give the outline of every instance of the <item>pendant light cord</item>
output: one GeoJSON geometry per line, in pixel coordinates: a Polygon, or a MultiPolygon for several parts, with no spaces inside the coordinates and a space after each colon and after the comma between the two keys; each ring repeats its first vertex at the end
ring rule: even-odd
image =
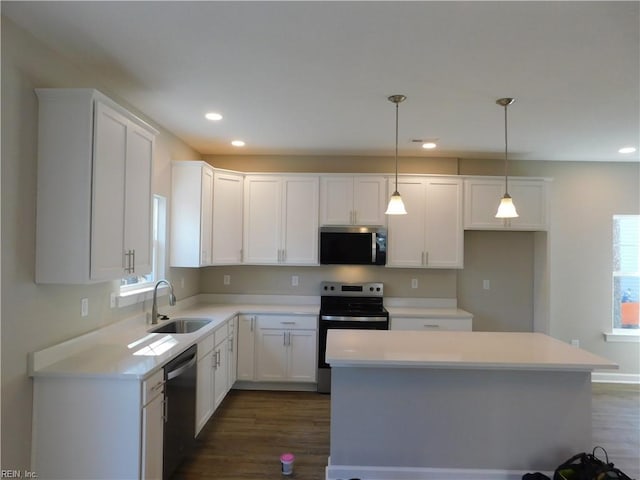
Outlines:
{"type": "Polygon", "coordinates": [[[504,123],[505,145],[505,155],[504,153],[505,159],[505,194],[508,194],[508,143],[507,120],[507,111],[508,105],[504,105],[504,123]]]}
{"type": "Polygon", "coordinates": [[[400,104],[396,103],[396,110],[395,133],[395,193],[398,194],[398,122],[398,115],[399,117],[398,110],[400,104]]]}

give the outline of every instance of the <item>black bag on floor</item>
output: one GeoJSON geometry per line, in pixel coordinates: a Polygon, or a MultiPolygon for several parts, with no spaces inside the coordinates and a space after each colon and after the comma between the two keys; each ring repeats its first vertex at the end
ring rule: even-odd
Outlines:
{"type": "Polygon", "coordinates": [[[613,463],[609,463],[607,452],[600,446],[594,448],[592,454],[584,453],[580,453],[573,456],[556,468],[554,473],[553,480],[633,480],[613,465],[613,463]],[[600,460],[595,453],[599,449],[605,454],[605,461],[600,460]]]}

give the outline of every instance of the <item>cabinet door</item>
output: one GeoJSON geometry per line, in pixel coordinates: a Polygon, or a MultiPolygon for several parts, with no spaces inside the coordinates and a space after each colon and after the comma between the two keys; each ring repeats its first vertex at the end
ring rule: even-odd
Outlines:
{"type": "Polygon", "coordinates": [[[143,409],[142,419],[143,423],[142,470],[141,478],[148,480],[158,480],[162,479],[163,467],[163,447],[164,407],[163,396],[159,395],[146,405],[143,409]]]}
{"type": "Polygon", "coordinates": [[[431,268],[463,268],[463,242],[464,234],[462,217],[463,213],[463,189],[462,182],[458,179],[431,179],[426,182],[426,225],[425,264],[431,268]]]}
{"type": "Polygon", "coordinates": [[[385,214],[387,197],[386,192],[386,180],[384,177],[372,176],[354,177],[353,209],[354,213],[353,223],[359,225],[385,225],[386,221],[385,214]]]}
{"type": "Polygon", "coordinates": [[[237,174],[216,171],[214,175],[213,196],[213,231],[212,264],[239,264],[242,260],[241,254],[242,250],[243,208],[243,186],[244,176],[237,174]]]}
{"type": "Polygon", "coordinates": [[[212,247],[213,197],[213,188],[214,176],[212,168],[202,168],[201,187],[201,206],[200,210],[201,214],[200,219],[200,266],[206,266],[212,264],[212,247]]]}
{"type": "Polygon", "coordinates": [[[197,368],[196,410],[196,424],[195,429],[196,435],[200,432],[213,413],[214,409],[214,394],[215,356],[213,351],[210,351],[202,357],[198,359],[197,368]]]}
{"type": "Polygon", "coordinates": [[[164,372],[161,370],[145,381],[142,386],[143,394],[142,402],[144,406],[142,409],[142,425],[140,474],[140,478],[147,480],[158,480],[162,479],[163,467],[163,440],[164,418],[164,372]]]}
{"type": "Polygon", "coordinates": [[[101,102],[95,101],[95,120],[92,204],[91,231],[91,258],[90,275],[92,280],[108,280],[125,276],[124,227],[125,197],[125,164],[127,152],[127,129],[129,122],[123,115],[101,102]]]}
{"type": "Polygon", "coordinates": [[[391,215],[388,219],[388,267],[421,267],[425,265],[424,258],[425,246],[426,212],[425,187],[422,179],[414,179],[406,178],[398,181],[398,187],[406,207],[407,215],[391,215]]]}
{"type": "Polygon", "coordinates": [[[315,382],[317,370],[317,356],[316,352],[317,346],[317,334],[315,330],[291,330],[287,332],[288,360],[288,379],[293,381],[308,382],[315,382]]]}
{"type": "Polygon", "coordinates": [[[353,176],[345,177],[321,177],[320,208],[320,223],[323,225],[348,225],[353,223],[353,176]]]}
{"type": "Polygon", "coordinates": [[[301,265],[318,264],[318,222],[319,180],[317,176],[308,178],[284,178],[283,183],[283,207],[282,242],[280,259],[281,263],[301,265]]]}
{"type": "Polygon", "coordinates": [[[521,230],[548,230],[548,183],[540,180],[525,180],[515,179],[515,181],[509,183],[509,189],[517,209],[519,217],[511,220],[511,228],[521,230]]]}
{"type": "Polygon", "coordinates": [[[229,323],[228,352],[228,388],[231,389],[234,385],[237,379],[237,361],[238,339],[238,318],[236,315],[229,323]]]}
{"type": "Polygon", "coordinates": [[[280,242],[281,210],[281,183],[278,177],[246,177],[244,188],[245,201],[244,212],[244,243],[243,254],[245,263],[262,264],[274,264],[279,262],[280,242]]]}
{"type": "Polygon", "coordinates": [[[259,328],[257,333],[256,352],[256,366],[257,370],[256,379],[263,381],[278,381],[285,380],[287,375],[287,365],[286,330],[276,329],[265,329],[259,328]]]}
{"type": "Polygon", "coordinates": [[[228,362],[228,337],[225,337],[216,347],[214,354],[217,358],[214,359],[215,363],[214,394],[214,408],[218,407],[226,395],[229,389],[229,382],[228,371],[229,367],[228,362]]]}
{"type": "Polygon", "coordinates": [[[238,318],[238,341],[237,364],[237,380],[254,380],[254,362],[256,318],[255,316],[240,315],[238,318]]]}
{"type": "Polygon", "coordinates": [[[130,123],[127,135],[127,148],[125,182],[125,205],[124,250],[134,252],[131,260],[134,268],[134,273],[138,275],[144,275],[152,272],[152,195],[151,186],[154,145],[154,136],[147,131],[135,125],[130,123]]]}

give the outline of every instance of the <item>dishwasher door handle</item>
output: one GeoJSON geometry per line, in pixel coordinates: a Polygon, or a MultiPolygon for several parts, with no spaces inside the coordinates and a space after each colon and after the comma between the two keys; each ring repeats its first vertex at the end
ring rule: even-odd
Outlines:
{"type": "Polygon", "coordinates": [[[194,365],[197,360],[197,356],[195,352],[188,360],[181,364],[176,368],[172,370],[167,373],[167,380],[173,379],[179,376],[194,365]]]}

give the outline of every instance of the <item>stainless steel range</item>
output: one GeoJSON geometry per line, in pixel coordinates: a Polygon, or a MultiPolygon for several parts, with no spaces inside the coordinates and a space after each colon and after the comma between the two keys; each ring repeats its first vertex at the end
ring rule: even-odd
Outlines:
{"type": "Polygon", "coordinates": [[[329,393],[331,385],[331,368],[325,361],[327,330],[332,329],[368,329],[389,330],[389,315],[383,304],[383,284],[379,282],[355,284],[328,282],[321,282],[321,301],[319,321],[318,368],[318,392],[329,393]]]}

